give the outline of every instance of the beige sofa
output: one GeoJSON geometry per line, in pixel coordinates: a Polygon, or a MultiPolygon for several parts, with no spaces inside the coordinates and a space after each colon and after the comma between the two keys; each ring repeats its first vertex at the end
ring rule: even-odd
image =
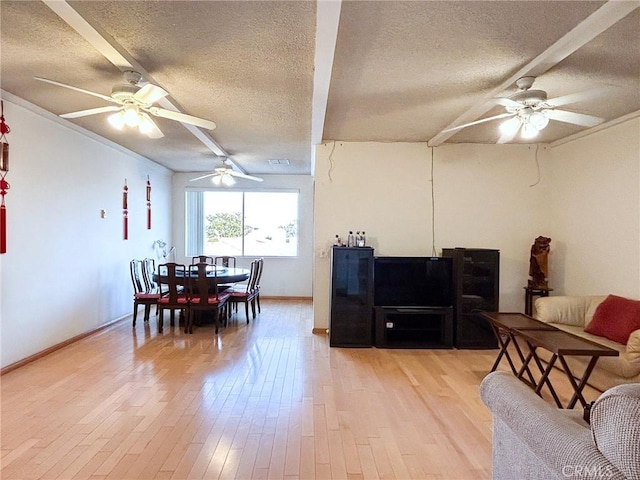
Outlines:
{"type": "Polygon", "coordinates": [[[591,426],[582,419],[581,411],[560,409],[539,397],[527,386],[510,373],[497,371],[487,375],[480,386],[480,396],[493,415],[493,480],[550,480],[554,479],[593,480],[640,480],[640,384],[621,385],[608,390],[600,396],[591,409],[591,426]]]}
{"type": "MultiPolygon", "coordinates": [[[[591,375],[588,383],[597,389],[603,391],[618,384],[640,382],[640,330],[633,331],[626,345],[621,344],[600,336],[593,335],[585,332],[584,328],[592,319],[597,307],[607,296],[550,296],[536,299],[534,317],[561,329],[617,350],[621,353],[618,357],[601,357],[591,375]]],[[[590,358],[586,357],[568,356],[567,362],[575,375],[581,375],[585,368],[590,358]]],[[[551,356],[542,349],[538,349],[541,357],[546,360],[551,356]]]]}

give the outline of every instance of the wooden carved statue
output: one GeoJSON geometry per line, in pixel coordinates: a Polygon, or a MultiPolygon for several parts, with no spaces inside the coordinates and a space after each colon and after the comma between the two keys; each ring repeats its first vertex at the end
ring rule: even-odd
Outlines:
{"type": "Polygon", "coordinates": [[[550,249],[551,238],[540,236],[535,239],[531,249],[529,274],[532,278],[528,282],[528,287],[536,289],[548,289],[548,256],[550,249]]]}

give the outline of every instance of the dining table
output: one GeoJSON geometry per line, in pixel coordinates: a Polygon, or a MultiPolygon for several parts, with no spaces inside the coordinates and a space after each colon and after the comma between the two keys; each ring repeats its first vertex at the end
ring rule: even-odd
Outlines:
{"type": "MultiPolygon", "coordinates": [[[[212,265],[208,265],[206,270],[207,274],[207,280],[210,287],[215,285],[220,286],[244,281],[248,279],[250,271],[249,269],[237,267],[215,267],[212,265]]],[[[179,285],[185,286],[189,283],[190,277],[188,270],[189,266],[187,266],[187,271],[180,274],[180,270],[177,271],[176,278],[179,285]]],[[[154,281],[158,283],[167,283],[162,281],[162,275],[155,273],[153,276],[154,281]]]]}

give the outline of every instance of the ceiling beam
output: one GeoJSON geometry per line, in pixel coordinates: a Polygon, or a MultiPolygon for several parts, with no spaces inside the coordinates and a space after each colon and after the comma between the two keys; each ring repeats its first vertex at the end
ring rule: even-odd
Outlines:
{"type": "Polygon", "coordinates": [[[338,0],[319,0],[316,4],[316,27],[313,94],[312,101],[311,144],[311,174],[314,174],[315,156],[315,146],[322,142],[324,125],[336,45],[342,1],[338,0]]]}
{"type": "MultiPolygon", "coordinates": [[[[105,32],[100,32],[88,22],[64,0],[42,0],[48,7],[77,32],[110,62],[122,71],[133,70],[141,74],[144,79],[154,84],[158,84],[147,70],[132,57],[110,37],[105,32]]],[[[182,125],[216,155],[229,158],[229,154],[206,132],[192,125],[182,123],[182,125]]],[[[159,105],[169,110],[185,113],[178,103],[165,97],[158,101],[159,105]]],[[[246,172],[229,159],[235,170],[245,174],[246,172]]]]}
{"type": "Polygon", "coordinates": [[[544,73],[625,17],[640,6],[640,2],[636,0],[630,1],[610,0],[530,62],[506,80],[499,86],[484,96],[483,100],[469,109],[448,125],[439,133],[428,141],[428,145],[432,147],[439,146],[458,131],[443,131],[463,124],[474,121],[494,107],[496,103],[489,101],[512,87],[519,78],[526,76],[538,76],[544,73]]]}

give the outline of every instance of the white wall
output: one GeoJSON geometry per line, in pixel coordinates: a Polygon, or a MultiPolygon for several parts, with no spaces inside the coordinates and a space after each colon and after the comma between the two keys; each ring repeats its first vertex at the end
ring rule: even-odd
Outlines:
{"type": "MultiPolygon", "coordinates": [[[[294,258],[265,257],[263,275],[261,281],[261,297],[312,297],[312,280],[313,258],[312,252],[313,238],[313,178],[309,175],[259,175],[265,180],[260,183],[244,180],[239,180],[235,187],[225,189],[230,191],[237,190],[253,191],[266,190],[297,190],[299,194],[299,247],[298,256],[294,258]]],[[[191,257],[187,259],[185,255],[185,188],[214,188],[209,178],[191,183],[189,180],[203,174],[199,173],[175,173],[173,183],[173,202],[174,216],[173,221],[174,241],[179,262],[190,263],[191,257]]],[[[238,266],[249,267],[250,262],[254,257],[238,258],[238,266]]]]}
{"type": "Polygon", "coordinates": [[[553,207],[552,250],[552,267],[549,279],[557,294],[606,294],[611,293],[640,299],[640,119],[636,118],[624,123],[551,148],[547,167],[550,172],[549,181],[550,202],[553,207]]]}
{"type": "MultiPolygon", "coordinates": [[[[328,327],[330,280],[329,250],[336,233],[345,236],[348,230],[366,230],[368,243],[375,248],[375,255],[431,255],[433,250],[439,256],[443,247],[494,248],[501,251],[500,308],[506,311],[522,311],[524,307],[524,290],[528,277],[530,247],[536,237],[549,232],[547,196],[544,185],[537,183],[538,173],[535,145],[444,145],[433,150],[435,214],[435,246],[432,241],[431,210],[431,149],[421,143],[362,143],[332,142],[316,148],[315,223],[314,328],[328,327]]],[[[548,151],[540,146],[537,159],[543,159],[548,151]]]]}
{"type": "Polygon", "coordinates": [[[115,149],[53,119],[51,115],[25,103],[11,103],[5,99],[4,113],[11,130],[7,137],[10,145],[10,170],[6,178],[12,186],[6,198],[8,252],[0,257],[1,366],[4,367],[63,341],[132,312],[132,290],[128,267],[129,259],[156,255],[152,244],[157,238],[169,239],[171,212],[171,172],[148,160],[115,149]],[[129,240],[123,241],[122,192],[125,177],[129,187],[129,240]],[[153,230],[146,230],[145,186],[148,174],[152,185],[153,230]],[[101,208],[108,212],[105,220],[100,217],[101,208]]]}

